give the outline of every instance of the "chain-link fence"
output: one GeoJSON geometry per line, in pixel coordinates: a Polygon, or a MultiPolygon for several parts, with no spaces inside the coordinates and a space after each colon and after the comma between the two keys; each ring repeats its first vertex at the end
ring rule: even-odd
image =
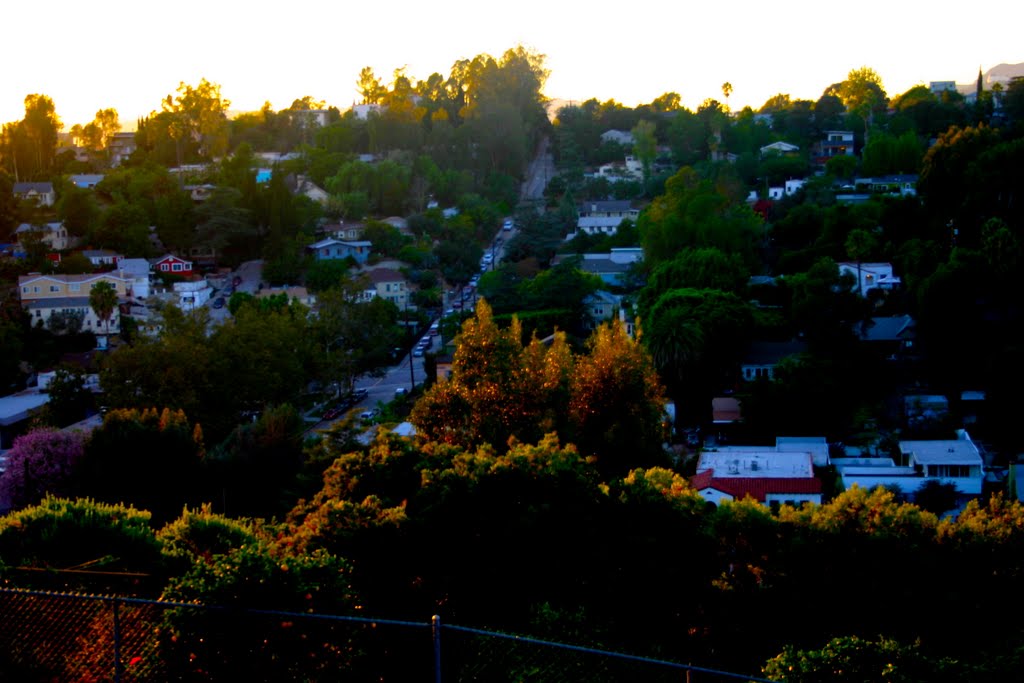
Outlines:
{"type": "Polygon", "coordinates": [[[515,683],[638,682],[688,682],[765,681],[751,676],[442,623],[437,617],[421,622],[216,607],[119,597],[46,592],[0,588],[0,681],[82,683],[172,681],[328,681],[345,680],[515,683]]]}

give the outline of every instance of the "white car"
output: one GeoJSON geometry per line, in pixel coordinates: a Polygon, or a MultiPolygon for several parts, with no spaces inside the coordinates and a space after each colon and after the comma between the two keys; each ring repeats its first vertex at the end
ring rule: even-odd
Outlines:
{"type": "Polygon", "coordinates": [[[502,231],[510,231],[513,229],[514,225],[513,221],[510,219],[504,221],[502,229],[504,230],[502,231]]]}

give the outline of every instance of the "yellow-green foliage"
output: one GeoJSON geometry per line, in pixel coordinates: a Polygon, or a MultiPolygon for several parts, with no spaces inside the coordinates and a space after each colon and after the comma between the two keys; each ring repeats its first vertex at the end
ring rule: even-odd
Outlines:
{"type": "Polygon", "coordinates": [[[870,536],[907,537],[933,539],[939,522],[935,514],[922,510],[913,504],[897,502],[894,494],[881,486],[870,491],[855,485],[824,505],[803,506],[797,509],[784,505],[779,512],[779,521],[791,523],[826,532],[854,532],[870,536]]]}
{"type": "Polygon", "coordinates": [[[197,509],[184,508],[182,516],[166,525],[156,535],[161,544],[161,551],[166,557],[191,561],[201,558],[208,561],[215,555],[223,554],[257,539],[257,531],[252,524],[245,521],[232,519],[212,512],[211,506],[207,503],[197,509]]]}
{"type": "Polygon", "coordinates": [[[150,513],[119,504],[106,504],[87,499],[68,500],[47,496],[38,505],[29,507],[0,518],[0,565],[68,569],[90,562],[92,568],[113,566],[143,570],[158,562],[158,544],[150,523],[150,513]]]}

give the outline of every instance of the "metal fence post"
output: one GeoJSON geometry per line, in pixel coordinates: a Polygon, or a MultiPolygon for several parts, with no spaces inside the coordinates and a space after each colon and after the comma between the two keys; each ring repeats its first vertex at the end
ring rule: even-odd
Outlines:
{"type": "Polygon", "coordinates": [[[119,613],[119,601],[115,598],[112,602],[113,616],[114,663],[114,677],[115,683],[120,683],[122,671],[120,653],[120,636],[119,613]]]}
{"type": "Polygon", "coordinates": [[[433,615],[431,621],[434,657],[434,665],[435,683],[441,683],[441,651],[440,653],[441,642],[440,638],[441,632],[441,623],[439,615],[433,615]]]}

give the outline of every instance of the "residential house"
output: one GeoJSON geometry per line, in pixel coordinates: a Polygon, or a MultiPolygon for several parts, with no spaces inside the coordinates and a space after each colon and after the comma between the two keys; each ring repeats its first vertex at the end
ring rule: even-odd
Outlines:
{"type": "MultiPolygon", "coordinates": [[[[785,181],[783,186],[768,187],[768,198],[771,200],[779,200],[786,196],[790,196],[794,194],[805,185],[806,181],[802,179],[791,179],[785,181]]],[[[757,195],[756,191],[752,191],[750,196],[748,197],[748,201],[757,200],[757,195]]]]}
{"type": "Polygon", "coordinates": [[[957,85],[955,81],[933,81],[929,83],[929,92],[937,97],[941,97],[942,93],[948,91],[957,92],[957,85]]]}
{"type": "Polygon", "coordinates": [[[326,206],[330,197],[329,193],[304,175],[300,175],[296,177],[289,176],[289,185],[294,195],[302,195],[312,200],[321,206],[326,206]]]}
{"type": "Polygon", "coordinates": [[[896,316],[873,317],[866,321],[855,325],[855,332],[865,347],[873,350],[876,356],[895,360],[912,351],[916,337],[916,321],[908,315],[896,316]]]}
{"type": "Polygon", "coordinates": [[[73,238],[69,234],[62,222],[52,222],[41,225],[23,223],[16,228],[14,233],[18,243],[15,248],[16,253],[25,254],[26,250],[24,240],[30,236],[36,236],[50,249],[54,251],[63,251],[72,246],[73,238]]]}
{"type": "Polygon", "coordinates": [[[760,147],[760,155],[762,158],[773,155],[784,156],[793,156],[799,153],[800,147],[796,145],[782,141],[777,141],[760,147]]]}
{"type": "Polygon", "coordinates": [[[93,189],[97,184],[103,180],[104,176],[103,174],[74,174],[69,176],[69,181],[75,186],[82,189],[93,189]]]}
{"type": "Polygon", "coordinates": [[[131,156],[136,151],[135,132],[118,132],[113,135],[108,142],[107,147],[110,158],[111,167],[115,167],[119,166],[131,156]]]}
{"type": "Polygon", "coordinates": [[[183,277],[189,277],[194,273],[193,262],[171,254],[168,254],[151,261],[152,271],[159,273],[168,274],[179,275],[183,277]]]}
{"type": "Polygon", "coordinates": [[[611,142],[617,143],[624,146],[632,146],[634,141],[632,133],[628,131],[611,129],[604,132],[600,136],[602,143],[611,142]]]}
{"type": "Polygon", "coordinates": [[[833,462],[845,489],[856,485],[869,490],[879,486],[896,487],[905,494],[914,495],[926,481],[937,481],[944,484],[953,484],[961,494],[976,496],[981,494],[984,475],[981,453],[966,431],[961,429],[956,431],[956,439],[947,440],[900,441],[899,445],[900,465],[891,458],[878,457],[860,458],[836,458],[833,462]]]}
{"type": "Polygon", "coordinates": [[[359,222],[344,223],[341,221],[334,223],[327,223],[318,228],[317,232],[333,238],[339,240],[351,242],[362,240],[366,227],[365,223],[359,222]]]}
{"type": "Polygon", "coordinates": [[[585,327],[589,329],[596,328],[600,323],[618,318],[623,298],[603,290],[598,290],[584,297],[583,302],[586,316],[585,327]]]}
{"type": "Polygon", "coordinates": [[[299,159],[302,155],[296,152],[288,152],[284,153],[276,152],[255,152],[253,156],[271,167],[285,162],[299,159]]]}
{"type": "Polygon", "coordinates": [[[378,115],[386,108],[382,105],[378,104],[354,104],[350,110],[357,119],[366,121],[370,115],[378,115]]]}
{"type": "Polygon", "coordinates": [[[390,216],[381,220],[380,222],[387,224],[399,231],[402,234],[408,236],[413,236],[408,225],[408,221],[404,218],[397,216],[390,216]]]}
{"type": "Polygon", "coordinates": [[[705,451],[701,453],[697,467],[697,473],[691,480],[691,484],[707,500],[715,504],[750,497],[764,505],[783,504],[799,505],[806,502],[818,504],[822,502],[822,481],[814,476],[812,455],[808,452],[768,450],[751,447],[741,447],[722,451],[705,451]]]}
{"type": "Polygon", "coordinates": [[[55,203],[56,199],[56,195],[52,182],[18,182],[13,184],[13,193],[14,197],[20,200],[31,202],[38,206],[52,207],[55,203]]]}
{"type": "Polygon", "coordinates": [[[123,257],[122,255],[110,250],[99,249],[101,250],[84,250],[81,252],[95,267],[110,266],[116,266],[123,257]]]}
{"type": "Polygon", "coordinates": [[[629,200],[614,200],[602,201],[596,200],[582,203],[578,206],[579,217],[577,221],[577,229],[590,234],[614,234],[624,218],[634,221],[639,217],[639,209],[633,206],[629,200]]]}
{"type": "Polygon", "coordinates": [[[804,186],[806,182],[804,179],[790,179],[785,181],[784,190],[786,196],[790,196],[794,194],[804,186]]]}
{"type": "Polygon", "coordinates": [[[850,156],[854,156],[854,133],[851,131],[831,130],[829,131],[824,131],[824,138],[815,144],[815,158],[818,163],[823,164],[832,157],[845,155],[850,156]]]}
{"type": "Polygon", "coordinates": [[[218,252],[214,247],[205,245],[197,245],[189,248],[187,254],[188,258],[198,266],[211,266],[216,265],[218,252]]]}
{"type": "MultiPolygon", "coordinates": [[[[30,429],[31,419],[44,408],[49,401],[50,395],[36,387],[32,387],[10,395],[0,397],[0,475],[6,468],[6,457],[3,452],[12,447],[14,439],[30,429]]],[[[0,512],[2,512],[5,501],[0,501],[0,512]]]]}
{"type": "Polygon", "coordinates": [[[178,298],[178,305],[181,310],[186,312],[198,309],[209,301],[212,296],[213,290],[209,282],[204,279],[194,281],[178,282],[173,283],[173,289],[178,298]]]}
{"type": "Polygon", "coordinates": [[[89,300],[90,291],[98,282],[107,282],[113,286],[119,301],[132,296],[132,279],[119,272],[76,275],[45,275],[37,273],[19,277],[19,291],[22,305],[29,313],[33,324],[47,325],[53,313],[82,315],[82,330],[106,333],[119,330],[120,317],[119,308],[115,308],[109,321],[101,321],[92,309],[89,300]]]}
{"type": "Polygon", "coordinates": [[[305,287],[295,286],[291,287],[274,287],[261,289],[256,294],[256,299],[267,298],[283,294],[287,296],[289,302],[297,302],[309,308],[313,308],[316,303],[316,296],[308,291],[305,287]]]}
{"type": "Polygon", "coordinates": [[[151,266],[148,260],[143,258],[121,258],[118,263],[118,270],[125,276],[131,279],[130,292],[129,298],[133,298],[138,301],[142,301],[149,297],[150,293],[150,272],[151,266]]]}
{"type": "Polygon", "coordinates": [[[806,352],[807,348],[807,343],[797,340],[780,342],[770,341],[756,341],[751,343],[748,351],[741,362],[740,371],[741,378],[746,381],[753,381],[763,378],[771,380],[775,378],[776,368],[783,359],[806,352]]]}
{"type": "Polygon", "coordinates": [[[372,250],[372,243],[368,241],[349,241],[332,238],[328,238],[307,246],[307,249],[311,250],[318,261],[343,259],[350,257],[360,264],[365,264],[372,250]]]}
{"type": "Polygon", "coordinates": [[[627,277],[634,265],[642,261],[643,253],[642,248],[636,247],[628,248],[613,248],[607,253],[585,253],[581,255],[556,256],[553,262],[554,266],[568,258],[583,257],[578,266],[580,270],[597,275],[607,284],[614,286],[624,286],[628,284],[627,277]]]}
{"type": "Polygon", "coordinates": [[[895,174],[886,176],[856,178],[854,182],[855,192],[866,192],[870,194],[881,194],[904,197],[917,195],[916,189],[919,178],[918,174],[895,174]]]}
{"type": "Polygon", "coordinates": [[[889,291],[901,285],[901,278],[894,276],[892,264],[883,262],[864,262],[860,263],[852,262],[842,262],[838,264],[840,276],[847,275],[853,276],[854,284],[853,289],[863,297],[867,298],[868,292],[875,289],[889,291]]]}
{"type": "Polygon", "coordinates": [[[378,296],[394,303],[400,308],[405,308],[409,302],[409,289],[404,276],[398,271],[388,268],[376,268],[365,272],[369,279],[371,286],[366,295],[368,299],[378,296]]]}
{"type": "Polygon", "coordinates": [[[613,162],[601,165],[598,169],[596,177],[604,178],[610,182],[617,182],[625,180],[642,180],[643,176],[643,166],[638,158],[631,156],[626,156],[623,162],[613,162]]]}

